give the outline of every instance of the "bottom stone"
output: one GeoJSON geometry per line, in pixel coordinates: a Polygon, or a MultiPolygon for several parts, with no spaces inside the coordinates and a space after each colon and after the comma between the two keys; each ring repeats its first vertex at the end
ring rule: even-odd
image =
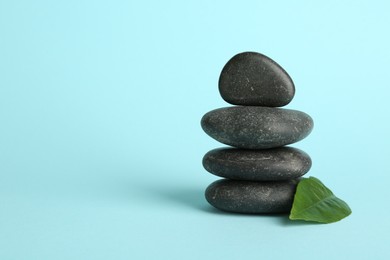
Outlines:
{"type": "Polygon", "coordinates": [[[206,200],[214,207],[221,210],[230,212],[254,214],[275,213],[286,213],[290,212],[292,205],[296,189],[299,179],[284,181],[255,182],[251,181],[242,181],[224,179],[211,183],[205,191],[206,200]]]}

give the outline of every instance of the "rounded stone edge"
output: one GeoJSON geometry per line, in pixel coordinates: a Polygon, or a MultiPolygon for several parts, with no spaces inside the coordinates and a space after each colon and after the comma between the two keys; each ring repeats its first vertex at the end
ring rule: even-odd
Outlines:
{"type": "MultiPolygon", "coordinates": [[[[246,149],[231,147],[221,147],[213,149],[209,151],[203,156],[202,161],[202,166],[207,172],[216,176],[232,180],[245,181],[261,182],[274,181],[286,181],[299,178],[303,176],[311,170],[312,164],[312,160],[309,154],[302,150],[298,148],[289,146],[284,146],[280,147],[266,149],[246,149]],[[206,161],[213,160],[209,158],[212,155],[218,154],[218,152],[222,151],[232,150],[254,152],[258,151],[261,152],[266,152],[270,150],[277,149],[282,149],[286,148],[290,150],[293,150],[296,156],[302,157],[304,158],[299,160],[303,164],[307,163],[307,165],[301,167],[305,169],[301,173],[290,176],[278,176],[276,175],[271,178],[263,175],[256,178],[250,175],[241,177],[233,177],[230,175],[225,173],[221,173],[221,171],[217,171],[213,170],[213,167],[210,167],[208,162],[206,161]]],[[[269,172],[264,175],[269,175],[269,172]]],[[[240,162],[243,164],[246,162],[240,162]]],[[[256,173],[260,175],[262,173],[256,173]]],[[[237,161],[238,164],[241,163],[237,161]]]]}
{"type": "Polygon", "coordinates": [[[203,131],[210,137],[220,143],[227,145],[231,147],[242,149],[257,150],[271,149],[285,146],[297,143],[308,137],[314,129],[314,121],[312,117],[308,114],[302,111],[294,109],[286,108],[273,107],[251,106],[243,106],[234,106],[222,107],[211,110],[205,113],[200,120],[200,124],[203,131]],[[304,117],[308,119],[309,126],[309,130],[298,138],[293,141],[288,142],[284,142],[276,145],[262,144],[252,144],[247,146],[239,144],[224,140],[221,140],[221,138],[217,138],[212,134],[216,132],[211,131],[206,127],[207,123],[206,120],[210,114],[216,113],[217,111],[226,110],[239,109],[248,108],[251,107],[258,107],[270,109],[275,109],[283,111],[288,111],[292,112],[299,113],[304,117]]]}
{"type": "MultiPolygon", "coordinates": [[[[212,206],[217,209],[225,212],[243,214],[255,214],[259,215],[276,214],[286,214],[290,212],[292,207],[293,202],[297,186],[301,178],[297,178],[291,180],[279,182],[261,182],[241,181],[225,179],[220,179],[212,183],[206,188],[204,193],[206,201],[212,206]],[[225,207],[218,205],[211,199],[209,195],[213,193],[216,186],[217,186],[224,182],[239,183],[258,183],[269,184],[284,183],[287,185],[291,185],[291,190],[289,190],[289,194],[290,198],[274,209],[272,210],[266,210],[262,209],[254,210],[238,210],[234,206],[229,208],[225,206],[225,207]]],[[[235,201],[230,201],[230,203],[238,203],[235,201]]],[[[242,205],[239,206],[243,207],[242,205]]],[[[215,195],[214,198],[215,200],[215,195]]]]}
{"type": "Polygon", "coordinates": [[[220,73],[220,75],[218,79],[218,90],[221,97],[224,101],[232,105],[245,106],[255,106],[274,107],[283,107],[291,103],[291,102],[294,98],[296,93],[296,90],[294,82],[288,72],[279,64],[274,60],[269,57],[268,56],[258,52],[252,51],[246,51],[236,54],[227,61],[223,67],[220,73]],[[221,88],[221,77],[227,65],[232,60],[236,58],[237,58],[237,56],[245,55],[247,54],[254,54],[259,55],[265,58],[271,63],[280,69],[287,77],[287,78],[291,84],[292,88],[292,97],[286,102],[280,103],[276,105],[263,104],[253,103],[249,104],[244,102],[245,103],[236,102],[226,99],[222,93],[221,88]]]}

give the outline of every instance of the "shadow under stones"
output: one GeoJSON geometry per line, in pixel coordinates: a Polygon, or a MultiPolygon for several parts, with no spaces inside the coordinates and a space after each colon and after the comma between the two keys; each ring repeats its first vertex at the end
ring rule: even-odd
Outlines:
{"type": "Polygon", "coordinates": [[[181,206],[194,208],[194,209],[206,212],[215,212],[218,210],[209,205],[205,198],[204,193],[204,188],[185,188],[181,187],[179,188],[175,187],[171,187],[168,189],[161,190],[156,190],[157,194],[161,199],[178,204],[181,206]]]}
{"type": "Polygon", "coordinates": [[[288,214],[248,214],[228,212],[217,209],[209,204],[205,198],[204,192],[205,188],[184,188],[182,187],[178,188],[174,187],[170,187],[169,189],[160,190],[156,190],[157,194],[161,200],[165,200],[179,204],[182,206],[189,207],[208,213],[220,215],[233,216],[265,218],[272,217],[283,219],[284,224],[284,219],[288,220],[288,214]]]}
{"type": "Polygon", "coordinates": [[[154,189],[154,195],[158,196],[162,200],[180,205],[182,207],[190,207],[197,210],[208,213],[213,214],[228,216],[242,217],[265,218],[272,218],[276,220],[276,223],[278,223],[282,226],[291,227],[298,226],[302,226],[321,225],[321,223],[303,221],[297,220],[293,220],[295,221],[289,219],[289,213],[260,214],[247,214],[228,212],[217,209],[210,205],[205,198],[204,193],[204,187],[200,188],[191,187],[193,188],[175,187],[170,186],[164,189],[154,189]]]}
{"type": "Polygon", "coordinates": [[[169,187],[169,188],[153,190],[156,192],[160,199],[175,203],[181,206],[186,207],[190,207],[194,209],[208,213],[222,215],[233,216],[231,215],[243,216],[243,214],[227,212],[219,210],[210,205],[207,201],[204,194],[205,190],[205,187],[199,188],[194,188],[173,187],[169,187]]]}

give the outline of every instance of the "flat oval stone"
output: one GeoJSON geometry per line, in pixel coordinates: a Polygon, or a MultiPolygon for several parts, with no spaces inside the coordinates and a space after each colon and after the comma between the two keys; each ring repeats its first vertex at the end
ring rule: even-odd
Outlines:
{"type": "Polygon", "coordinates": [[[206,200],[214,207],[224,211],[240,213],[286,213],[290,212],[292,205],[298,181],[298,179],[278,182],[262,182],[242,181],[223,179],[215,182],[209,185],[205,192],[206,200]]]}
{"type": "Polygon", "coordinates": [[[250,149],[263,149],[279,147],[297,142],[309,135],[313,127],[313,121],[310,116],[300,111],[287,109],[250,106],[234,106],[214,110],[209,112],[204,115],[201,121],[201,125],[204,131],[210,136],[219,142],[239,148],[250,149]]]}
{"type": "Polygon", "coordinates": [[[293,179],[300,177],[309,171],[312,164],[310,156],[306,153],[298,149],[290,147],[282,147],[263,150],[252,150],[233,148],[220,148],[209,151],[203,158],[203,166],[208,172],[221,177],[237,180],[260,181],[277,181],[293,179]]]}
{"type": "Polygon", "coordinates": [[[236,55],[227,62],[220,75],[219,82],[219,90],[222,97],[226,102],[236,105],[251,105],[256,106],[279,107],[286,105],[293,99],[295,92],[294,84],[291,78],[283,68],[270,58],[262,54],[254,52],[245,52],[236,55]]]}

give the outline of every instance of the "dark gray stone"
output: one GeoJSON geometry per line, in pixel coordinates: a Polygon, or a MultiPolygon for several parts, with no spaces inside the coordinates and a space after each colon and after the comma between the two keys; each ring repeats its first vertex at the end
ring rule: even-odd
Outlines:
{"type": "Polygon", "coordinates": [[[300,111],[276,108],[249,106],[234,106],[232,107],[222,108],[211,111],[205,114],[201,121],[201,125],[204,131],[210,136],[219,142],[239,148],[250,149],[264,149],[278,147],[294,143],[300,141],[310,134],[313,127],[313,121],[310,116],[300,111]]]}
{"type": "Polygon", "coordinates": [[[266,56],[255,52],[245,52],[236,55],[227,62],[222,71],[219,80],[219,90],[222,97],[226,102],[236,105],[250,105],[257,106],[278,107],[286,105],[293,99],[295,92],[295,88],[292,80],[285,70],[273,60],[266,56]]]}
{"type": "Polygon", "coordinates": [[[203,158],[203,165],[206,170],[213,174],[218,176],[236,180],[261,181],[277,181],[295,179],[307,173],[311,167],[311,159],[308,154],[298,149],[290,147],[282,147],[263,150],[251,150],[232,148],[220,148],[209,151],[203,158]]]}
{"type": "Polygon", "coordinates": [[[242,181],[223,179],[215,182],[208,186],[205,192],[205,196],[208,202],[214,207],[224,211],[240,213],[285,213],[290,212],[292,205],[298,181],[298,179],[278,182],[262,182],[242,181]]]}

